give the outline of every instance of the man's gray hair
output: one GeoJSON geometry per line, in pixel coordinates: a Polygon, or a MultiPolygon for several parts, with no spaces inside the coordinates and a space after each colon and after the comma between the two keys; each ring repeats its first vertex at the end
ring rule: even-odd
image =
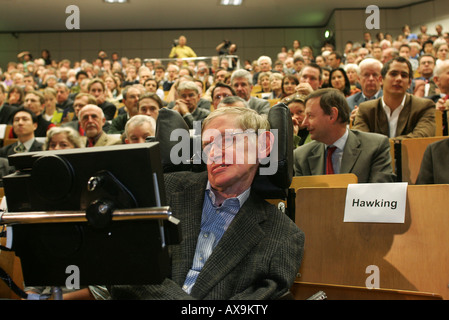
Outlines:
{"type": "Polygon", "coordinates": [[[250,72],[245,69],[239,69],[235,71],[234,71],[231,76],[231,84],[233,83],[234,79],[241,78],[246,78],[250,86],[251,84],[252,86],[252,76],[250,72]]]}
{"type": "Polygon", "coordinates": [[[368,65],[378,65],[381,70],[383,66],[384,65],[380,61],[374,58],[365,58],[358,65],[360,70],[364,67],[368,65]]]}
{"type": "Polygon", "coordinates": [[[225,98],[218,104],[217,109],[221,107],[227,107],[235,105],[237,103],[242,103],[244,108],[249,108],[249,106],[247,102],[243,99],[237,96],[229,96],[225,98]]]}
{"type": "Polygon", "coordinates": [[[251,129],[258,133],[258,129],[266,130],[270,130],[270,124],[266,114],[261,115],[254,110],[249,108],[237,107],[221,107],[223,108],[218,108],[209,114],[203,121],[202,126],[203,130],[213,119],[222,116],[235,116],[235,120],[237,125],[244,131],[251,129]]]}
{"type": "Polygon", "coordinates": [[[146,115],[136,115],[132,117],[127,121],[127,122],[124,129],[125,137],[129,138],[128,137],[129,128],[132,126],[140,126],[145,123],[149,123],[153,131],[153,135],[155,134],[156,122],[154,118],[150,116],[146,115]]]}
{"type": "Polygon", "coordinates": [[[266,62],[267,60],[269,64],[272,65],[272,59],[270,57],[266,56],[260,56],[257,61],[258,65],[260,65],[262,61],[266,60],[266,62]]]}
{"type": "Polygon", "coordinates": [[[177,89],[178,93],[179,93],[184,90],[192,90],[196,92],[198,94],[200,93],[199,90],[198,86],[192,81],[182,81],[184,82],[180,82],[178,87],[177,89]]]}
{"type": "Polygon", "coordinates": [[[439,77],[444,70],[444,69],[449,67],[449,60],[442,60],[444,61],[440,61],[440,63],[438,63],[434,69],[433,76],[435,77],[439,77]]]}

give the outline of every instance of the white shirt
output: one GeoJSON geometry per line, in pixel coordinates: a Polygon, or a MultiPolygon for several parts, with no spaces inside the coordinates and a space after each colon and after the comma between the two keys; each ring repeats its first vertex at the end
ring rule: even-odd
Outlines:
{"type": "Polygon", "coordinates": [[[406,95],[404,95],[404,97],[400,105],[392,112],[391,111],[390,107],[387,106],[382,96],[382,104],[388,120],[389,126],[389,137],[392,138],[396,136],[397,124],[399,116],[403,108],[405,103],[406,95]]]}

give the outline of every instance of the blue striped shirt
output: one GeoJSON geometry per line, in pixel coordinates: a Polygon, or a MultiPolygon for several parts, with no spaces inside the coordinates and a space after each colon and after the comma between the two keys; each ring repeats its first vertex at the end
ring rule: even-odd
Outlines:
{"type": "Polygon", "coordinates": [[[241,207],[248,198],[250,193],[250,187],[237,197],[225,199],[225,201],[219,206],[215,205],[215,195],[212,190],[209,181],[207,184],[203,206],[201,224],[201,228],[193,261],[192,266],[187,275],[183,288],[184,292],[190,293],[200,272],[207,260],[227,229],[241,207]]]}

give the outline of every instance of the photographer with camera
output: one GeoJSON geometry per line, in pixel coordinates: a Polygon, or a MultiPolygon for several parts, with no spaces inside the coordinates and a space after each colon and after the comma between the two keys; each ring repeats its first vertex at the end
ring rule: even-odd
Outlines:
{"type": "MultiPolygon", "coordinates": [[[[231,55],[236,55],[237,47],[237,45],[229,40],[224,40],[223,42],[219,44],[216,48],[217,53],[221,56],[231,55]]],[[[231,71],[235,69],[238,65],[238,57],[222,57],[222,59],[227,59],[229,64],[228,71],[231,71]]]]}

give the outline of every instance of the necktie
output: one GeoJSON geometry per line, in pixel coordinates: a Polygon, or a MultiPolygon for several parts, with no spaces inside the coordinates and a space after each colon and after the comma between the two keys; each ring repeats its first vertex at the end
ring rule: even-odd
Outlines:
{"type": "Polygon", "coordinates": [[[93,147],[94,146],[94,142],[93,139],[88,139],[88,147],[93,147]]]}
{"type": "Polygon", "coordinates": [[[326,174],[334,174],[333,166],[332,161],[332,156],[337,147],[333,146],[329,146],[327,149],[326,169],[326,174]]]}
{"type": "Polygon", "coordinates": [[[14,149],[15,152],[18,153],[24,152],[26,151],[26,147],[21,143],[18,144],[20,145],[17,145],[14,149]]]}
{"type": "MultiPolygon", "coordinates": [[[[444,110],[442,113],[442,117],[443,117],[442,121],[443,129],[443,136],[448,136],[449,133],[448,126],[447,110],[444,110]]],[[[449,94],[448,94],[443,98],[445,102],[448,100],[449,96],[449,94]]]]}

